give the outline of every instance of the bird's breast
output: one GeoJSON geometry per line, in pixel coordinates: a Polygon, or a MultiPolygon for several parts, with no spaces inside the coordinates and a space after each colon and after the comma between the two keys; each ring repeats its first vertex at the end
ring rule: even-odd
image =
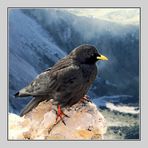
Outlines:
{"type": "Polygon", "coordinates": [[[97,69],[96,65],[83,65],[81,69],[82,69],[82,73],[84,81],[84,82],[88,83],[92,83],[95,79],[97,74],[97,69]]]}

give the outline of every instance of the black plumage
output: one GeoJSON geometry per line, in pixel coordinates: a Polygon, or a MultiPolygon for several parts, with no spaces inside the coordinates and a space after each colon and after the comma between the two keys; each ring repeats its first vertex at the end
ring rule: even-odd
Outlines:
{"type": "Polygon", "coordinates": [[[89,88],[94,80],[95,80],[97,72],[96,62],[99,60],[106,60],[108,59],[104,56],[100,55],[95,47],[90,45],[81,45],[73,50],[70,54],[65,57],[57,62],[54,66],[46,70],[42,73],[37,76],[30,84],[15,94],[15,96],[23,97],[28,96],[33,96],[32,100],[28,103],[24,109],[22,110],[21,115],[22,116],[31,110],[38,105],[41,101],[48,100],[52,99],[59,104],[63,107],[71,106],[75,104],[87,93],[89,88]]]}

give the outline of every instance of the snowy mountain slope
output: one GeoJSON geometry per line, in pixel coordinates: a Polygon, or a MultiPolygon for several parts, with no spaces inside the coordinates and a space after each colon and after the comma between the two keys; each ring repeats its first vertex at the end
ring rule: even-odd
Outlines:
{"type": "MultiPolygon", "coordinates": [[[[10,99],[14,106],[13,108],[20,108],[18,105],[17,101],[13,96],[18,90],[25,86],[33,80],[36,75],[47,68],[51,66],[59,59],[66,55],[66,53],[59,48],[52,40],[52,39],[41,26],[36,23],[36,22],[25,15],[19,10],[12,11],[10,11],[9,14],[9,77],[10,99]],[[15,102],[17,105],[17,107],[15,107],[15,102]]],[[[11,106],[11,102],[10,105],[11,106]]]]}
{"type": "MultiPolygon", "coordinates": [[[[125,25],[121,25],[105,21],[99,20],[93,18],[81,17],[76,16],[64,10],[48,9],[26,9],[22,10],[16,9],[10,9],[9,12],[9,86],[10,112],[18,112],[26,102],[13,97],[13,94],[20,89],[28,84],[37,74],[41,72],[45,69],[51,66],[59,59],[64,56],[77,46],[86,43],[95,45],[103,55],[104,54],[109,57],[109,62],[102,62],[98,63],[98,74],[97,78],[92,87],[89,94],[92,98],[97,98],[104,95],[108,96],[117,95],[128,95],[132,96],[129,101],[138,104],[139,94],[139,66],[138,68],[139,61],[139,30],[137,26],[125,25]]],[[[126,103],[128,104],[128,100],[126,103]]]]}

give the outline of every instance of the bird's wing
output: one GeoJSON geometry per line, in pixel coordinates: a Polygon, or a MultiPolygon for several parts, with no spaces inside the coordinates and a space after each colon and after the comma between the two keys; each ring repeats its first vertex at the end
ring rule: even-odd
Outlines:
{"type": "Polygon", "coordinates": [[[63,89],[67,89],[65,88],[69,86],[69,87],[74,88],[81,84],[80,82],[82,81],[82,75],[80,71],[78,66],[72,65],[71,66],[65,67],[61,69],[57,69],[56,67],[56,71],[54,68],[49,71],[46,71],[37,76],[35,80],[30,84],[26,87],[19,91],[19,96],[27,96],[25,95],[37,96],[48,95],[55,90],[56,90],[63,87],[63,89]],[[70,86],[69,84],[70,82],[70,86]]]}
{"type": "Polygon", "coordinates": [[[64,68],[58,71],[57,78],[57,80],[55,84],[55,89],[58,90],[56,89],[61,89],[66,91],[66,89],[69,89],[71,92],[71,89],[74,89],[84,83],[82,83],[83,80],[82,73],[79,67],[75,65],[71,65],[71,66],[64,68]]]}
{"type": "Polygon", "coordinates": [[[26,96],[36,96],[40,95],[40,96],[49,94],[48,93],[48,84],[50,83],[51,79],[49,75],[50,71],[46,71],[42,73],[37,76],[29,85],[22,89],[17,93],[17,96],[23,96],[21,97],[26,96]]]}

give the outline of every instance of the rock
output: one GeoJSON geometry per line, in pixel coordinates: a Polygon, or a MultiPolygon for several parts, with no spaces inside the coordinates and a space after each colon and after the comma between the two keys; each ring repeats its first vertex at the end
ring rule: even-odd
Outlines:
{"type": "Polygon", "coordinates": [[[57,124],[55,124],[56,120],[56,113],[54,109],[52,109],[56,107],[49,101],[47,102],[45,101],[40,103],[37,107],[23,117],[18,117],[20,116],[10,113],[9,116],[9,140],[21,140],[25,139],[38,140],[94,140],[103,139],[103,135],[105,134],[106,130],[106,122],[103,116],[98,110],[95,104],[86,101],[84,102],[80,102],[74,105],[70,108],[67,108],[63,109],[64,113],[70,117],[65,117],[62,119],[66,122],[66,127],[60,119],[57,122],[57,124]]]}

